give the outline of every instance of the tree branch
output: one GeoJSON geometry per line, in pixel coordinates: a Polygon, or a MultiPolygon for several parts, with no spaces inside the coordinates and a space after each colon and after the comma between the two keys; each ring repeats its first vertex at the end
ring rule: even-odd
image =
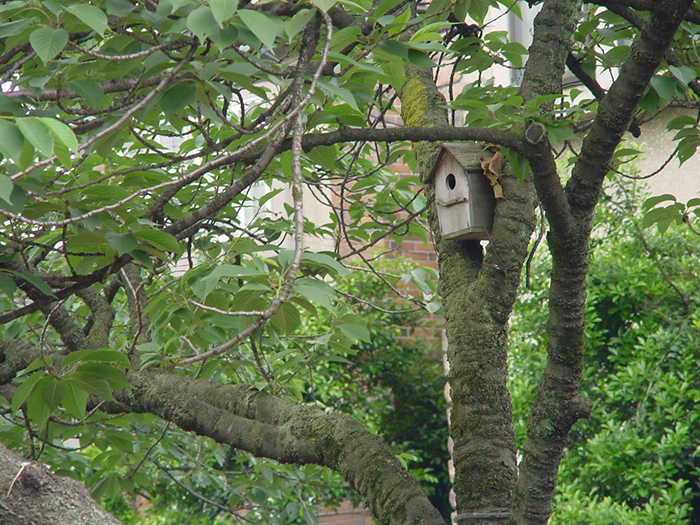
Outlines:
{"type": "Polygon", "coordinates": [[[348,416],[286,401],[253,389],[250,385],[224,385],[208,381],[192,380],[170,374],[132,373],[127,376],[134,388],[114,395],[121,402],[111,408],[115,410],[153,413],[181,427],[254,454],[282,462],[299,464],[312,463],[328,467],[340,473],[367,503],[379,522],[394,525],[416,524],[427,525],[445,525],[439,513],[434,509],[418,484],[381,441],[348,416]]]}
{"type": "Polygon", "coordinates": [[[0,491],[2,503],[0,507],[0,522],[6,525],[25,525],[29,523],[36,525],[53,525],[63,523],[77,523],[95,525],[117,525],[121,523],[101,508],[90,496],[88,489],[80,483],[72,479],[56,476],[49,472],[45,466],[36,462],[29,462],[0,444],[0,491]]]}

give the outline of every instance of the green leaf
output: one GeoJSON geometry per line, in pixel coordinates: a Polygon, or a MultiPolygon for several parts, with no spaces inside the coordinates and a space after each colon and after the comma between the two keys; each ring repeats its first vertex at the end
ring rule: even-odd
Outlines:
{"type": "Polygon", "coordinates": [[[12,299],[17,288],[15,281],[10,276],[3,272],[0,272],[0,290],[4,293],[6,297],[12,299]]]}
{"type": "Polygon", "coordinates": [[[39,119],[51,132],[55,138],[66,146],[72,153],[77,153],[79,145],[77,138],[71,128],[65,124],[55,119],[43,117],[39,119]]]}
{"type": "Polygon", "coordinates": [[[298,36],[302,30],[314,15],[314,11],[310,9],[303,9],[294,15],[292,18],[285,22],[285,33],[290,40],[292,40],[298,36]]]}
{"type": "Polygon", "coordinates": [[[15,412],[19,409],[31,393],[39,381],[47,376],[47,372],[36,372],[30,376],[18,387],[13,396],[11,407],[12,411],[15,412]]]}
{"type": "Polygon", "coordinates": [[[654,207],[660,203],[669,201],[676,202],[676,196],[669,194],[664,194],[662,195],[654,196],[649,198],[645,200],[642,207],[645,211],[650,209],[654,207]]]}
{"type": "Polygon", "coordinates": [[[63,400],[63,407],[72,415],[80,419],[84,419],[86,412],[86,406],[88,394],[85,390],[80,389],[79,383],[75,383],[69,379],[65,379],[64,382],[66,386],[66,391],[63,400]]]}
{"type": "Polygon", "coordinates": [[[336,259],[323,253],[308,252],[304,252],[301,261],[312,267],[317,266],[323,267],[331,271],[332,276],[333,275],[343,276],[348,274],[348,270],[341,265],[336,259]]]}
{"type": "Polygon", "coordinates": [[[35,21],[30,18],[26,19],[13,21],[0,24],[0,38],[4,38],[18,34],[19,34],[29,25],[35,21]]]}
{"type": "Polygon", "coordinates": [[[6,202],[11,205],[12,203],[10,199],[11,195],[13,191],[14,185],[12,181],[9,177],[0,174],[0,198],[6,202]]]}
{"type": "Polygon", "coordinates": [[[137,6],[126,0],[107,0],[107,14],[120,17],[124,17],[132,12],[137,6]]]}
{"type": "Polygon", "coordinates": [[[358,39],[361,34],[361,29],[356,26],[352,26],[341,29],[333,34],[331,41],[331,50],[334,51],[339,52],[351,44],[358,41],[358,39]]]}
{"type": "Polygon", "coordinates": [[[99,107],[104,96],[104,92],[101,86],[95,82],[83,79],[79,79],[68,82],[67,86],[75,91],[88,103],[94,107],[99,107]]]}
{"type": "Polygon", "coordinates": [[[191,31],[202,43],[210,36],[218,32],[219,26],[212,13],[211,9],[205,6],[201,6],[189,14],[186,23],[187,29],[191,31]]]}
{"type": "Polygon", "coordinates": [[[295,331],[301,324],[301,318],[298,309],[292,304],[288,302],[284,302],[277,312],[270,318],[270,324],[282,332],[286,335],[289,335],[295,331]]]}
{"type": "Polygon", "coordinates": [[[665,208],[654,208],[649,211],[644,215],[642,223],[642,229],[646,229],[652,226],[656,223],[662,220],[669,218],[675,214],[674,210],[670,206],[665,208]]]}
{"type": "Polygon", "coordinates": [[[134,450],[134,441],[133,436],[124,430],[112,429],[108,429],[104,431],[104,435],[112,447],[116,450],[129,454],[133,454],[134,450]]]}
{"type": "Polygon", "coordinates": [[[126,379],[123,371],[109,364],[95,361],[85,361],[80,364],[75,373],[92,373],[108,381],[112,390],[116,390],[129,387],[130,385],[126,379]]]}
{"type": "Polygon", "coordinates": [[[106,400],[114,401],[109,381],[108,381],[100,375],[92,372],[82,371],[77,371],[65,377],[66,379],[72,381],[75,387],[90,394],[96,395],[106,400]]]}
{"type": "Polygon", "coordinates": [[[18,163],[24,143],[24,137],[16,125],[4,119],[0,119],[0,152],[7,158],[12,159],[18,163]]]}
{"type": "Polygon", "coordinates": [[[135,234],[140,240],[145,241],[162,250],[180,255],[184,250],[184,246],[172,235],[162,231],[154,229],[143,229],[135,232],[135,234]]]}
{"type": "Polygon", "coordinates": [[[326,12],[334,6],[337,2],[337,0],[311,0],[311,3],[323,11],[326,12]]]}
{"type": "Polygon", "coordinates": [[[35,117],[17,119],[17,126],[24,136],[44,157],[49,158],[53,156],[54,144],[53,136],[50,131],[42,121],[35,117]]]}
{"type": "Polygon", "coordinates": [[[651,78],[651,85],[661,99],[669,100],[675,95],[676,89],[676,84],[675,80],[667,77],[655,76],[651,78]]]}
{"type": "Polygon", "coordinates": [[[77,4],[77,3],[63,8],[78,18],[83,22],[102,36],[103,36],[108,27],[108,19],[104,12],[100,9],[92,5],[86,4],[77,4]]]}
{"type": "Polygon", "coordinates": [[[431,16],[438,12],[442,11],[448,4],[447,0],[432,0],[428,6],[426,12],[426,16],[431,16]]]}
{"type": "Polygon", "coordinates": [[[420,51],[413,49],[408,49],[407,54],[408,61],[414,65],[421,67],[435,67],[436,65],[426,54],[420,51]]]}
{"type": "Polygon", "coordinates": [[[29,272],[25,271],[18,272],[18,274],[25,280],[34,286],[38,289],[44,294],[55,298],[56,297],[52,289],[44,280],[37,276],[29,272]]]}
{"type": "Polygon", "coordinates": [[[61,28],[57,29],[52,29],[44,27],[36,30],[32,32],[29,38],[31,46],[44,63],[52,59],[62,51],[68,41],[68,32],[61,28]]]}
{"type": "Polygon", "coordinates": [[[123,491],[117,475],[115,474],[108,474],[102,477],[98,476],[93,476],[97,481],[91,489],[91,494],[93,498],[97,500],[114,498],[117,495],[123,491]]]}
{"type": "Polygon", "coordinates": [[[366,342],[369,342],[371,339],[370,333],[366,326],[358,324],[339,324],[337,327],[347,335],[355,339],[366,342]]]}
{"type": "Polygon", "coordinates": [[[121,144],[121,139],[125,129],[121,128],[109,133],[97,141],[94,146],[96,152],[102,157],[106,159],[115,156],[119,151],[118,149],[121,144]]]}
{"type": "Polygon", "coordinates": [[[27,399],[27,414],[30,420],[36,423],[39,429],[44,429],[47,421],[52,412],[51,407],[47,405],[42,394],[43,394],[43,382],[56,381],[53,377],[49,376],[42,379],[47,380],[40,382],[27,399]]]}
{"type": "Polygon", "coordinates": [[[128,358],[124,353],[117,350],[79,350],[71,353],[64,357],[61,363],[61,365],[64,369],[74,362],[82,361],[84,362],[93,361],[98,362],[113,363],[124,368],[128,368],[130,365],[128,358]]]}
{"type": "Polygon", "coordinates": [[[160,106],[167,118],[168,118],[181,111],[193,101],[196,90],[196,85],[191,82],[184,82],[174,86],[166,91],[162,96],[160,102],[160,106]]]}
{"type": "Polygon", "coordinates": [[[392,40],[386,40],[388,41],[383,41],[378,44],[379,49],[391,55],[396,56],[407,61],[408,57],[408,47],[404,44],[400,42],[392,40]]]}
{"type": "Polygon", "coordinates": [[[242,9],[238,13],[242,21],[255,36],[261,41],[263,45],[269,49],[274,49],[276,38],[284,33],[284,24],[280,20],[259,12],[248,9],[242,9]]]}
{"type": "Polygon", "coordinates": [[[10,198],[10,204],[0,199],[0,209],[4,209],[11,212],[15,213],[19,213],[22,211],[27,200],[27,194],[25,190],[19,186],[20,185],[15,184],[10,198]]]}
{"type": "Polygon", "coordinates": [[[323,307],[329,311],[333,311],[332,301],[336,296],[335,290],[327,283],[318,279],[312,278],[299,278],[294,282],[293,291],[298,295],[316,303],[323,307]]]}
{"type": "Polygon", "coordinates": [[[53,377],[50,377],[50,381],[41,388],[41,397],[51,411],[55,410],[62,402],[66,391],[66,386],[64,382],[60,381],[53,377]]]}
{"type": "Polygon", "coordinates": [[[666,126],[668,130],[682,129],[686,127],[696,127],[698,124],[696,118],[692,117],[688,115],[683,115],[676,117],[669,121],[666,126]]]}
{"type": "Polygon", "coordinates": [[[355,97],[351,91],[342,87],[339,87],[334,84],[333,81],[329,82],[322,79],[320,79],[318,83],[321,88],[331,94],[335,95],[340,98],[344,101],[354,109],[359,112],[360,110],[357,101],[355,97]]]}
{"type": "Polygon", "coordinates": [[[673,75],[683,86],[683,87],[687,87],[690,82],[696,79],[697,75],[693,69],[687,66],[677,67],[670,65],[669,70],[673,75]]]}
{"type": "Polygon", "coordinates": [[[228,20],[236,13],[238,6],[238,0],[209,0],[209,4],[213,16],[220,28],[223,28],[223,22],[228,20]]]}
{"type": "Polygon", "coordinates": [[[373,17],[375,20],[379,18],[393,8],[402,3],[402,0],[383,0],[377,7],[374,13],[373,17]]]}
{"type": "Polygon", "coordinates": [[[133,233],[119,234],[110,231],[105,234],[105,239],[109,242],[110,246],[114,248],[120,256],[130,252],[138,246],[138,238],[133,233]]]}

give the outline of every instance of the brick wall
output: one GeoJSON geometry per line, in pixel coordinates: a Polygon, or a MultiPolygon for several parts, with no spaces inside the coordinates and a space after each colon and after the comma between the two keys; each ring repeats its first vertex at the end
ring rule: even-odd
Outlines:
{"type": "Polygon", "coordinates": [[[374,525],[378,523],[371,515],[367,509],[355,507],[349,502],[343,502],[338,508],[320,513],[318,516],[318,521],[319,525],[374,525]]]}

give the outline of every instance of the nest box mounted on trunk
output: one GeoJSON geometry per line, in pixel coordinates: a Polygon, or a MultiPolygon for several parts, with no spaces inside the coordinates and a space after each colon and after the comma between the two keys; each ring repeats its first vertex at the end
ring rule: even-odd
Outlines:
{"type": "Polygon", "coordinates": [[[485,174],[480,161],[488,152],[478,145],[471,143],[444,143],[442,152],[433,171],[436,203],[441,234],[443,238],[457,240],[487,240],[492,229],[496,202],[493,189],[485,174]]]}

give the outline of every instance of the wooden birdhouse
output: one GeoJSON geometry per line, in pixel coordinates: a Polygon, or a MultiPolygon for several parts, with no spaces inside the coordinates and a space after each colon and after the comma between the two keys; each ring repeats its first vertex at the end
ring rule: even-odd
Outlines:
{"type": "Polygon", "coordinates": [[[479,145],[471,143],[443,143],[443,150],[433,171],[436,202],[441,234],[443,238],[455,240],[487,240],[492,229],[496,202],[493,189],[481,165],[487,152],[479,145]]]}

